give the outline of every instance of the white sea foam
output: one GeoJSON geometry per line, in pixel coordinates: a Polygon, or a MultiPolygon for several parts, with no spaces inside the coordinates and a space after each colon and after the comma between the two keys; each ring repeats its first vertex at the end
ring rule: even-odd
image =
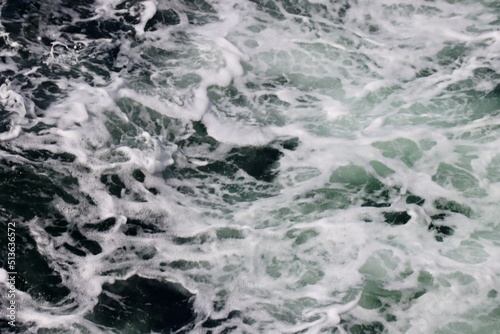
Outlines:
{"type": "MultiPolygon", "coordinates": [[[[250,333],[320,332],[336,328],[354,333],[356,326],[381,326],[391,333],[448,333],[456,326],[477,329],[478,333],[499,321],[487,317],[498,303],[491,291],[498,291],[500,226],[496,221],[496,204],[499,199],[498,107],[478,106],[486,100],[469,98],[469,94],[483,97],[498,86],[498,77],[478,74],[483,68],[499,72],[498,46],[499,36],[493,23],[495,11],[481,3],[416,2],[409,4],[388,0],[371,3],[351,3],[342,20],[331,1],[309,1],[319,6],[311,14],[287,12],[285,1],[278,6],[282,16],[274,16],[276,8],[261,9],[253,2],[209,1],[214,11],[208,20],[200,8],[193,10],[203,24],[190,24],[185,3],[143,1],[140,22],[135,27],[139,42],[122,44],[123,65],[141,64],[151,72],[142,78],[121,71],[103,87],[61,81],[58,86],[70,93],[43,111],[35,121],[50,127],[37,134],[23,133],[21,120],[5,135],[20,147],[72,153],[77,159],[70,167],[52,163],[52,168],[70,172],[78,181],[78,190],[90,197],[95,204],[73,205],[56,198],[52,204],[65,218],[79,226],[115,217],[115,225],[105,232],[94,231],[87,234],[103,248],[101,254],[78,257],[60,246],[70,240],[69,236],[53,237],[42,228],[47,221],[33,219],[31,232],[41,253],[61,272],[79,306],[72,316],[46,310],[26,295],[24,319],[49,328],[78,323],[92,331],[100,331],[81,316],[93,308],[104,284],[136,274],[179,282],[194,294],[197,319],[191,332],[202,332],[205,319],[226,319],[231,311],[238,310],[243,314],[224,323],[250,333]],[[277,176],[271,183],[255,179],[241,168],[233,176],[223,161],[232,148],[260,149],[290,138],[298,138],[296,149],[280,149],[283,155],[276,164],[277,176]],[[145,31],[145,25],[158,11],[172,8],[179,12],[180,26],[159,27],[156,32],[145,31]],[[127,218],[152,221],[161,232],[126,236],[127,218]],[[104,175],[116,175],[125,187],[113,195],[102,180],[104,175]],[[391,224],[386,213],[406,212],[409,220],[404,224],[391,224]],[[143,182],[131,176],[136,169],[145,174],[143,182]],[[425,203],[408,202],[409,195],[419,196],[425,203]],[[206,129],[208,137],[187,142],[206,129]],[[451,236],[437,230],[441,225],[452,229],[451,236]],[[191,121],[203,123],[204,129],[195,129],[191,121]],[[140,256],[141,252],[154,255],[146,259],[140,256]]],[[[21,97],[3,85],[0,96],[22,120],[25,116],[21,97]]],[[[95,15],[116,17],[116,2],[99,2],[95,15]]]]}
{"type": "Polygon", "coordinates": [[[157,1],[144,1],[140,3],[140,4],[142,11],[141,15],[140,23],[134,26],[135,29],[138,35],[142,35],[144,34],[144,30],[147,23],[155,14],[157,10],[157,1]]]}
{"type": "Polygon", "coordinates": [[[25,117],[33,113],[29,106],[27,106],[23,97],[15,91],[11,89],[9,82],[0,85],[0,104],[3,110],[7,115],[1,115],[8,119],[9,126],[8,127],[8,131],[0,133],[0,141],[10,140],[19,136],[22,130],[22,125],[27,125],[28,121],[25,117]]]}

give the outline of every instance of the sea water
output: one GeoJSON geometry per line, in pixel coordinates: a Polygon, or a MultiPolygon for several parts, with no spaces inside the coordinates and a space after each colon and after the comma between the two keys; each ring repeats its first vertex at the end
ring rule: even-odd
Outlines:
{"type": "Polygon", "coordinates": [[[500,220],[500,2],[493,0],[344,1],[340,0],[152,0],[20,1],[6,0],[1,4],[0,180],[2,333],[500,333],[500,220]],[[7,223],[16,223],[16,326],[8,323],[7,223]]]}

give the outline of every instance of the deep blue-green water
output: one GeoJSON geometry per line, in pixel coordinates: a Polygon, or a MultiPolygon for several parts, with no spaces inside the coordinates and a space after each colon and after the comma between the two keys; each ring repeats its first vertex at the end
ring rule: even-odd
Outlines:
{"type": "Polygon", "coordinates": [[[269,0],[4,0],[0,5],[0,309],[0,333],[376,333],[500,333],[500,53],[500,3],[496,0],[419,0],[413,1],[269,0]],[[8,268],[8,227],[16,225],[16,269],[8,268]],[[15,271],[15,298],[9,296],[11,271],[15,271]],[[16,300],[15,323],[10,322],[8,305],[16,300]]]}

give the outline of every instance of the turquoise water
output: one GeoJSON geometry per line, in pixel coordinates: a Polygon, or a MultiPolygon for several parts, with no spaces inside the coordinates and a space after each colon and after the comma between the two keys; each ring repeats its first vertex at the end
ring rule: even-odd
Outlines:
{"type": "MultiPolygon", "coordinates": [[[[17,222],[17,326],[0,323],[3,332],[78,333],[496,333],[500,327],[499,291],[500,269],[500,226],[497,215],[500,192],[500,5],[495,1],[300,1],[111,1],[30,3],[6,1],[2,6],[0,153],[1,223],[17,222]]],[[[3,259],[2,289],[8,289],[6,265],[3,259]]]]}

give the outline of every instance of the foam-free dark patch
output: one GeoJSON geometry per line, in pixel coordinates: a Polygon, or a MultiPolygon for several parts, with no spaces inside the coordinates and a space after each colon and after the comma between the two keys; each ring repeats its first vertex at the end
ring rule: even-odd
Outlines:
{"type": "Polygon", "coordinates": [[[391,225],[403,225],[407,223],[411,218],[411,217],[406,211],[403,211],[399,212],[384,212],[383,214],[387,223],[391,225]]]}
{"type": "Polygon", "coordinates": [[[170,333],[184,327],[194,320],[195,316],[193,308],[193,295],[179,284],[146,278],[135,275],[125,280],[118,280],[111,284],[104,284],[97,304],[91,312],[85,317],[97,324],[114,329],[119,332],[142,333],[170,333]]]}

